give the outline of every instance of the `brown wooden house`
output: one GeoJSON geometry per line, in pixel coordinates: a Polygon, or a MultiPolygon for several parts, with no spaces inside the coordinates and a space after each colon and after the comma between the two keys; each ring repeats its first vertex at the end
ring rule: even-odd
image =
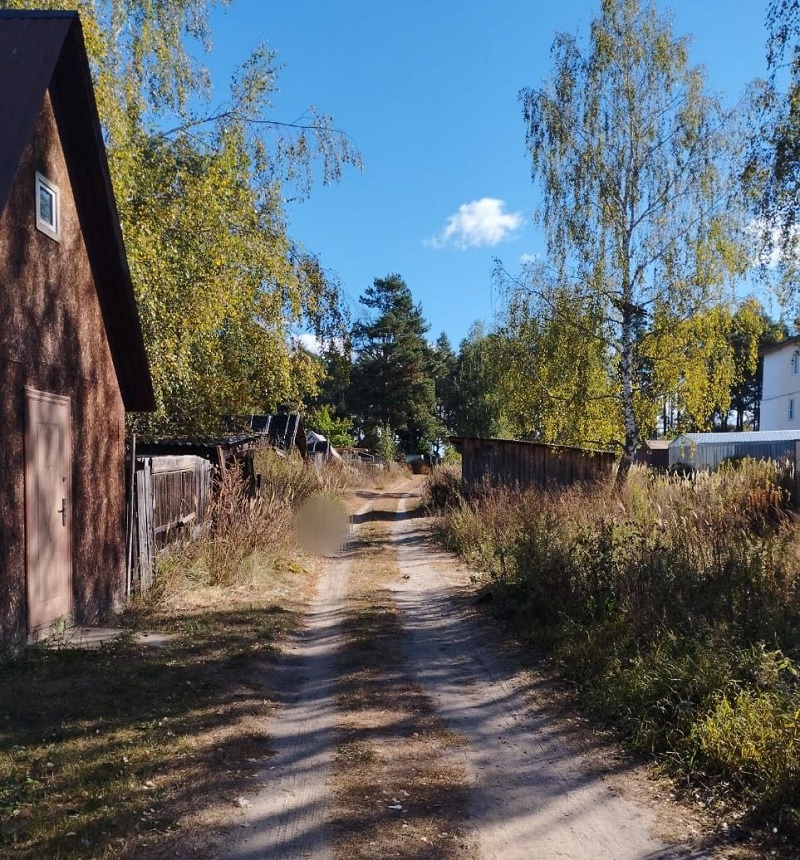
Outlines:
{"type": "Polygon", "coordinates": [[[125,411],[154,409],[153,391],[114,199],[81,27],[76,12],[0,12],[0,380],[0,645],[20,644],[58,619],[77,624],[95,623],[109,613],[124,595],[125,545],[125,411]]]}

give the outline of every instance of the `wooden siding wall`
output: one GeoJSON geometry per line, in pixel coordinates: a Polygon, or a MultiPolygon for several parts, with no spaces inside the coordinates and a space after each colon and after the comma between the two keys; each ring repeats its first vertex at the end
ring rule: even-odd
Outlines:
{"type": "Polygon", "coordinates": [[[158,549],[205,520],[211,495],[213,467],[207,459],[191,455],[137,458],[134,489],[132,574],[131,583],[132,589],[146,593],[152,584],[155,568],[155,556],[158,549]]]}
{"type": "Polygon", "coordinates": [[[613,454],[602,452],[589,452],[574,448],[557,448],[542,444],[502,440],[465,439],[460,442],[462,457],[462,488],[466,494],[484,485],[526,488],[533,486],[544,488],[551,485],[565,486],[580,482],[592,482],[605,479],[611,474],[615,459],[613,454]]]}
{"type": "Polygon", "coordinates": [[[50,101],[47,95],[0,220],[0,375],[4,383],[0,404],[0,576],[0,647],[24,644],[27,634],[25,543],[24,444],[24,386],[70,398],[72,422],[72,620],[80,625],[102,622],[123,602],[125,586],[125,492],[124,411],[91,267],[72,192],[72,185],[50,101]],[[60,187],[61,199],[61,242],[57,242],[35,229],[34,179],[37,169],[60,187]]]}

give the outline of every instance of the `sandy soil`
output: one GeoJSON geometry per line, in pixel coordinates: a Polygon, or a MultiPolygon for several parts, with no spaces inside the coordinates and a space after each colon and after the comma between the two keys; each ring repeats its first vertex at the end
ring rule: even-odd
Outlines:
{"type": "MultiPolygon", "coordinates": [[[[225,860],[295,860],[302,858],[325,860],[332,857],[327,821],[327,782],[332,764],[336,715],[337,651],[341,646],[345,598],[352,557],[352,548],[345,548],[338,558],[332,560],[319,582],[316,593],[309,607],[306,627],[284,643],[282,663],[269,685],[282,692],[279,709],[269,728],[274,755],[266,760],[257,781],[258,790],[239,797],[240,815],[219,842],[219,856],[225,860]]],[[[359,513],[366,512],[372,503],[361,504],[359,513]]]]}
{"type": "MultiPolygon", "coordinates": [[[[539,695],[537,678],[519,667],[499,641],[486,632],[463,597],[470,575],[431,543],[429,522],[408,512],[405,499],[391,525],[391,543],[385,551],[397,553],[400,575],[392,588],[404,625],[406,671],[424,688],[447,727],[467,741],[449,752],[467,774],[469,786],[468,828],[484,859],[663,860],[720,856],[703,849],[702,822],[660,797],[658,785],[649,784],[603,744],[595,743],[584,724],[555,713],[539,695]]],[[[331,858],[328,827],[328,778],[332,762],[336,713],[336,654],[341,645],[341,628],[352,553],[346,549],[325,574],[310,610],[307,629],[288,643],[278,683],[285,695],[270,728],[276,755],[265,761],[257,790],[240,799],[240,810],[220,845],[220,855],[228,860],[267,858],[331,858]]],[[[413,499],[418,482],[401,487],[413,499]]]]}
{"type": "Polygon", "coordinates": [[[393,533],[404,577],[395,587],[408,635],[408,658],[447,724],[470,742],[459,751],[472,783],[470,819],[484,858],[569,858],[573,860],[661,860],[710,856],[687,845],[670,846],[656,835],[659,825],[653,807],[620,793],[620,772],[612,783],[607,765],[588,748],[584,737],[571,737],[570,724],[537,705],[533,678],[513,665],[500,646],[482,633],[464,605],[453,598],[453,589],[465,585],[465,571],[448,564],[449,559],[430,545],[424,520],[402,517],[403,504],[393,533]]]}

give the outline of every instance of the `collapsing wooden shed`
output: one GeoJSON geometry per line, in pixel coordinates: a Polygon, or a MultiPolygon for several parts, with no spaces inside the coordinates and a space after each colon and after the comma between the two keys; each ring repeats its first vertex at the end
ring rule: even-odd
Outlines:
{"type": "Polygon", "coordinates": [[[266,415],[251,415],[249,419],[249,426],[252,432],[257,433],[266,444],[280,451],[289,451],[296,450],[304,459],[307,455],[307,438],[302,416],[298,413],[279,413],[266,415]]]}
{"type": "Polygon", "coordinates": [[[91,624],[107,615],[123,600],[125,580],[125,410],[146,411],[156,406],[109,173],[78,13],[0,11],[0,320],[0,369],[3,391],[0,410],[0,645],[20,644],[61,620],[65,623],[91,624]]]}
{"type": "Polygon", "coordinates": [[[450,441],[462,456],[462,490],[466,495],[486,485],[494,487],[501,486],[524,489],[531,487],[565,486],[581,482],[593,482],[605,480],[611,475],[616,458],[611,452],[591,451],[574,447],[557,447],[541,443],[500,439],[487,439],[464,437],[451,437],[450,441]]]}

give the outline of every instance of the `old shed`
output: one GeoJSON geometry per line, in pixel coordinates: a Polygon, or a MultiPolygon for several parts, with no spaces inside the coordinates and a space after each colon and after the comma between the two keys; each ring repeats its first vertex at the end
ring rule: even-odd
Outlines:
{"type": "Polygon", "coordinates": [[[796,464],[800,437],[800,430],[775,430],[765,431],[706,433],[691,433],[683,434],[674,439],[669,446],[669,467],[683,466],[698,470],[714,469],[724,461],[748,457],[755,459],[788,460],[796,464]]]}
{"type": "Polygon", "coordinates": [[[304,459],[308,454],[306,433],[302,416],[298,413],[280,413],[267,415],[250,415],[249,424],[252,431],[258,434],[266,444],[278,450],[289,451],[296,450],[304,459]]]}
{"type": "Polygon", "coordinates": [[[154,396],[110,178],[81,27],[77,12],[0,12],[0,304],[0,368],[3,389],[0,412],[0,645],[18,644],[60,620],[85,624],[103,619],[125,595],[125,411],[154,409],[154,396]]]}
{"type": "Polygon", "coordinates": [[[669,466],[669,447],[671,443],[672,439],[650,439],[642,441],[634,456],[634,463],[645,465],[652,468],[666,471],[669,466]]]}
{"type": "Polygon", "coordinates": [[[575,483],[603,480],[610,476],[615,462],[614,454],[608,452],[592,451],[574,447],[557,447],[541,443],[500,439],[488,439],[464,437],[452,437],[450,441],[462,455],[462,489],[466,494],[484,485],[526,488],[533,487],[565,486],[575,483]]]}

